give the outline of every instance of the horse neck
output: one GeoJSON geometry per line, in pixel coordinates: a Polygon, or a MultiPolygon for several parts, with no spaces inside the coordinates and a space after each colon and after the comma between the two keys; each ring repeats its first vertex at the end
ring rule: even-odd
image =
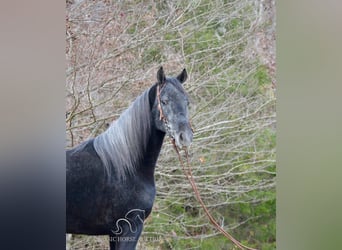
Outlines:
{"type": "Polygon", "coordinates": [[[149,138],[147,146],[145,155],[143,159],[143,164],[141,165],[141,169],[139,169],[144,176],[149,178],[153,178],[154,180],[154,172],[156,164],[163,142],[165,135],[165,133],[159,130],[154,126],[152,126],[151,129],[150,138],[149,138]]]}

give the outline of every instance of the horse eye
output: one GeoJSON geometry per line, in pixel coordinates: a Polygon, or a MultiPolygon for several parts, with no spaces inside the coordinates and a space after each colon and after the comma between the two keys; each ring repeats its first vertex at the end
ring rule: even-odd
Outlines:
{"type": "Polygon", "coordinates": [[[167,105],[168,104],[168,100],[161,100],[161,101],[163,105],[167,105]]]}

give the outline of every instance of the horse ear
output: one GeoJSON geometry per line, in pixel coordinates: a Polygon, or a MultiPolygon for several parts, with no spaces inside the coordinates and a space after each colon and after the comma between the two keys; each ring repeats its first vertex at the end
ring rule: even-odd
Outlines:
{"type": "Polygon", "coordinates": [[[179,83],[184,83],[187,79],[188,76],[187,73],[186,69],[184,68],[182,72],[177,76],[177,79],[181,82],[179,83]]]}
{"type": "Polygon", "coordinates": [[[158,83],[159,84],[161,85],[165,83],[166,79],[164,72],[163,67],[161,66],[158,71],[157,73],[157,77],[158,83]]]}

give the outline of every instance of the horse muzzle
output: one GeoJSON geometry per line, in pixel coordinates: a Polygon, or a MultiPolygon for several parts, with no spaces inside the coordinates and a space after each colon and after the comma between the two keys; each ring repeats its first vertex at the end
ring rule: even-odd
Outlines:
{"type": "Polygon", "coordinates": [[[180,126],[180,128],[174,135],[175,142],[177,147],[180,148],[186,147],[186,148],[190,146],[192,142],[193,138],[193,133],[191,128],[189,124],[182,124],[182,126],[180,126]]]}

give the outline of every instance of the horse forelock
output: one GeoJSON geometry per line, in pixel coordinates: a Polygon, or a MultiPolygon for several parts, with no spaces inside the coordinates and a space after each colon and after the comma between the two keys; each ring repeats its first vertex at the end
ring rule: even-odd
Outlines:
{"type": "Polygon", "coordinates": [[[134,175],[136,168],[146,151],[151,129],[151,114],[148,90],[146,90],[143,94],[138,97],[121,115],[116,121],[114,121],[106,131],[98,136],[94,140],[94,148],[104,164],[108,177],[115,173],[119,179],[123,180],[127,179],[127,175],[134,175]]]}

